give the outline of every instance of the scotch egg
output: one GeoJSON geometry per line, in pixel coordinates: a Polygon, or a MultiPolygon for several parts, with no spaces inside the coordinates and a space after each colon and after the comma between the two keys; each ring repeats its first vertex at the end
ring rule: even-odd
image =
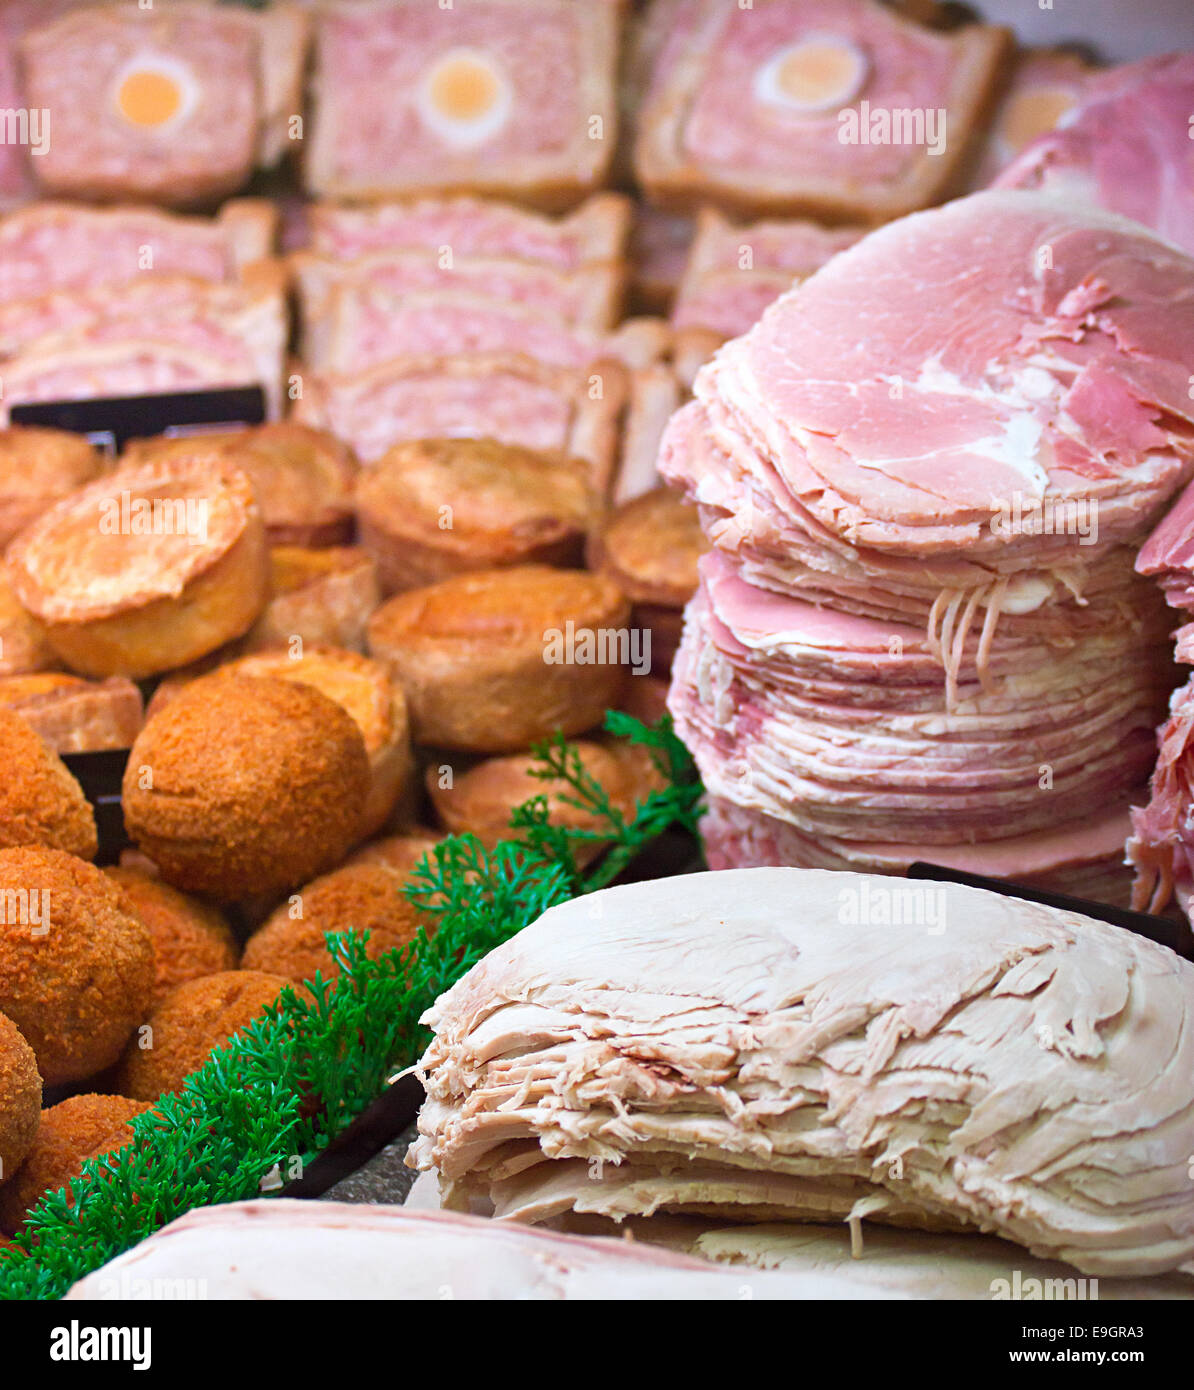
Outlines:
{"type": "Polygon", "coordinates": [[[868,76],[870,65],[867,55],[858,45],[840,36],[809,35],[797,43],[783,48],[758,70],[754,84],[756,98],[761,102],[800,114],[813,115],[840,108],[849,104],[859,95],[868,76]]]}
{"type": "Polygon", "coordinates": [[[182,123],[193,111],[199,100],[199,84],[189,66],[171,56],[155,53],[138,55],[123,66],[117,74],[113,84],[113,104],[117,114],[128,125],[144,131],[165,131],[182,123]]]}
{"type": "Polygon", "coordinates": [[[479,146],[497,134],[509,117],[513,99],[510,83],[492,55],[477,49],[457,48],[443,55],[428,72],[421,85],[418,97],[418,112],[425,126],[449,145],[462,149],[479,146]]]}

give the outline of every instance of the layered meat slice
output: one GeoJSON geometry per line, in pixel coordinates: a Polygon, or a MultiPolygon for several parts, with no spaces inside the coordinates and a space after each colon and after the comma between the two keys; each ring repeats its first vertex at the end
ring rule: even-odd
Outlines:
{"type": "Polygon", "coordinates": [[[945,708],[936,658],[917,629],[827,611],[750,588],[715,556],[704,560],[702,592],[689,608],[669,705],[711,791],[745,809],[784,821],[803,834],[868,842],[890,840],[925,846],[958,845],[1019,835],[1085,815],[1091,803],[1126,797],[1146,779],[1153,755],[1152,732],[1167,689],[1163,613],[1138,630],[1109,624],[1056,647],[1034,642],[1000,643],[981,683],[974,635],[959,654],[953,707],[945,708]]]}
{"type": "Polygon", "coordinates": [[[929,845],[909,843],[856,841],[805,833],[787,821],[748,809],[720,796],[709,796],[701,831],[706,861],[713,870],[781,865],[904,876],[913,864],[924,861],[950,869],[1115,906],[1129,907],[1132,896],[1132,873],[1125,859],[1125,844],[1132,832],[1128,799],[1122,799],[1090,818],[1079,818],[1064,825],[974,844],[929,845]]]}
{"type": "Polygon", "coordinates": [[[1058,127],[1035,140],[997,180],[997,187],[1041,190],[1075,203],[1104,208],[1149,226],[1174,243],[1194,254],[1194,148],[1189,137],[1189,115],[1194,106],[1194,53],[1175,53],[1112,69],[1089,79],[1084,96],[1058,127]]]}
{"type": "Polygon", "coordinates": [[[0,355],[5,356],[6,406],[37,401],[112,395],[136,395],[183,387],[261,385],[270,418],[278,418],[283,411],[283,375],[290,330],[286,278],[279,263],[264,261],[246,269],[244,279],[231,283],[211,283],[191,277],[147,275],[122,288],[117,298],[109,287],[59,291],[35,300],[19,300],[0,306],[0,355]]]}
{"type": "Polygon", "coordinates": [[[139,1288],[143,1279],[168,1280],[173,1288],[200,1284],[210,1298],[270,1300],[312,1298],[409,1300],[462,1299],[552,1301],[874,1298],[899,1296],[874,1287],[856,1287],[846,1274],[822,1275],[813,1268],[783,1272],[727,1269],[697,1258],[618,1239],[592,1239],[512,1226],[449,1213],[278,1199],[195,1209],[74,1286],[67,1297],[75,1301],[112,1297],[112,1288],[139,1288]]]}
{"type": "Polygon", "coordinates": [[[498,1217],[539,1224],[584,1212],[617,1220],[656,1213],[711,1216],[730,1221],[811,1220],[986,1231],[1097,1276],[1158,1274],[1194,1266],[1194,1204],[1186,1171],[1194,1125],[1194,1036],[1185,1013],[1194,1003],[1194,967],[1165,948],[1095,920],[972,889],[811,870],[759,868],[637,884],[559,906],[490,955],[433,1006],[424,1019],[436,1033],[420,1065],[429,1096],[409,1162],[436,1172],[447,1206],[486,1202],[498,1217]]]}

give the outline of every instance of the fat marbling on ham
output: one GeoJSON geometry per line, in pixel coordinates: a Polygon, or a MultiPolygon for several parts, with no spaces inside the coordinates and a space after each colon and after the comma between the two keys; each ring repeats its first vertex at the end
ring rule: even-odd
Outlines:
{"type": "Polygon", "coordinates": [[[1095,1276],[1194,1271],[1194,1197],[1186,1170],[1194,1136],[1194,1037],[1185,1012],[1194,1005],[1194,967],[1165,948],[1095,920],[970,888],[798,869],[755,869],[621,886],[556,908],[492,953],[435,1003],[424,1019],[436,1032],[420,1066],[429,1094],[409,1163],[437,1172],[447,1206],[488,1201],[499,1218],[535,1223],[586,1213],[618,1219],[664,1212],[746,1220],[835,1220],[990,1232],[1095,1276]]]}

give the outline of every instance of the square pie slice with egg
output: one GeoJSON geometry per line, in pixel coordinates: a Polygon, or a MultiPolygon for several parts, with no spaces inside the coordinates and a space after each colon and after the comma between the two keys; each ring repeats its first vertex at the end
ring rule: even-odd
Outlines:
{"type": "Polygon", "coordinates": [[[276,133],[271,130],[271,101],[296,101],[298,88],[287,80],[283,68],[301,72],[301,28],[277,41],[280,30],[255,16],[214,4],[180,2],[143,9],[133,3],[84,9],[29,32],[21,42],[28,104],[51,112],[52,124],[47,151],[33,162],[42,191],[97,200],[137,199],[180,208],[213,202],[241,188],[260,159],[279,151],[276,133]]]}
{"type": "Polygon", "coordinates": [[[679,16],[687,35],[674,35],[665,70],[658,74],[640,119],[635,155],[638,177],[656,202],[683,211],[709,200],[743,216],[814,216],[829,220],[884,221],[926,206],[945,195],[995,94],[1001,63],[1011,44],[1006,30],[973,24],[944,34],[913,23],[873,0],[754,0],[750,7],[704,0],[679,16]]]}
{"type": "Polygon", "coordinates": [[[617,140],[616,68],[623,5],[617,0],[578,4],[573,0],[458,0],[449,8],[424,0],[387,0],[336,7],[321,12],[317,26],[314,128],[308,153],[307,182],[310,191],[325,197],[368,198],[443,192],[505,195],[549,209],[564,209],[605,181],[617,140]]]}

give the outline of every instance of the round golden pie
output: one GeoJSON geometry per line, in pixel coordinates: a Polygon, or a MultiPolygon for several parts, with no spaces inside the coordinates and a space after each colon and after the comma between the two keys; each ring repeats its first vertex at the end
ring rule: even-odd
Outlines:
{"type": "Polygon", "coordinates": [[[0,430],[0,553],[27,526],[63,497],[99,477],[106,469],[105,460],[83,437],[62,431],[32,427],[11,426],[0,430]]]}
{"type": "Polygon", "coordinates": [[[487,439],[440,439],[409,442],[395,446],[361,476],[356,494],[361,544],[376,557],[383,593],[392,594],[431,584],[459,573],[535,562],[561,566],[579,565],[585,536],[598,519],[598,502],[588,483],[588,464],[559,453],[544,453],[487,439]]]}
{"type": "Polygon", "coordinates": [[[193,661],[244,633],[261,613],[268,596],[268,558],[261,515],[248,477],[222,460],[175,461],[124,468],[83,488],[56,504],[14,542],[7,556],[9,579],[21,604],[45,626],[47,641],[67,667],[86,675],[143,678],[193,661]]]}
{"type": "Polygon", "coordinates": [[[518,751],[558,730],[569,736],[593,728],[616,702],[627,672],[621,658],[630,650],[629,604],[620,591],[604,576],[537,566],[525,566],[458,576],[390,599],[369,620],[369,642],[372,653],[385,662],[406,693],[415,739],[421,743],[480,753],[518,751]]]}

